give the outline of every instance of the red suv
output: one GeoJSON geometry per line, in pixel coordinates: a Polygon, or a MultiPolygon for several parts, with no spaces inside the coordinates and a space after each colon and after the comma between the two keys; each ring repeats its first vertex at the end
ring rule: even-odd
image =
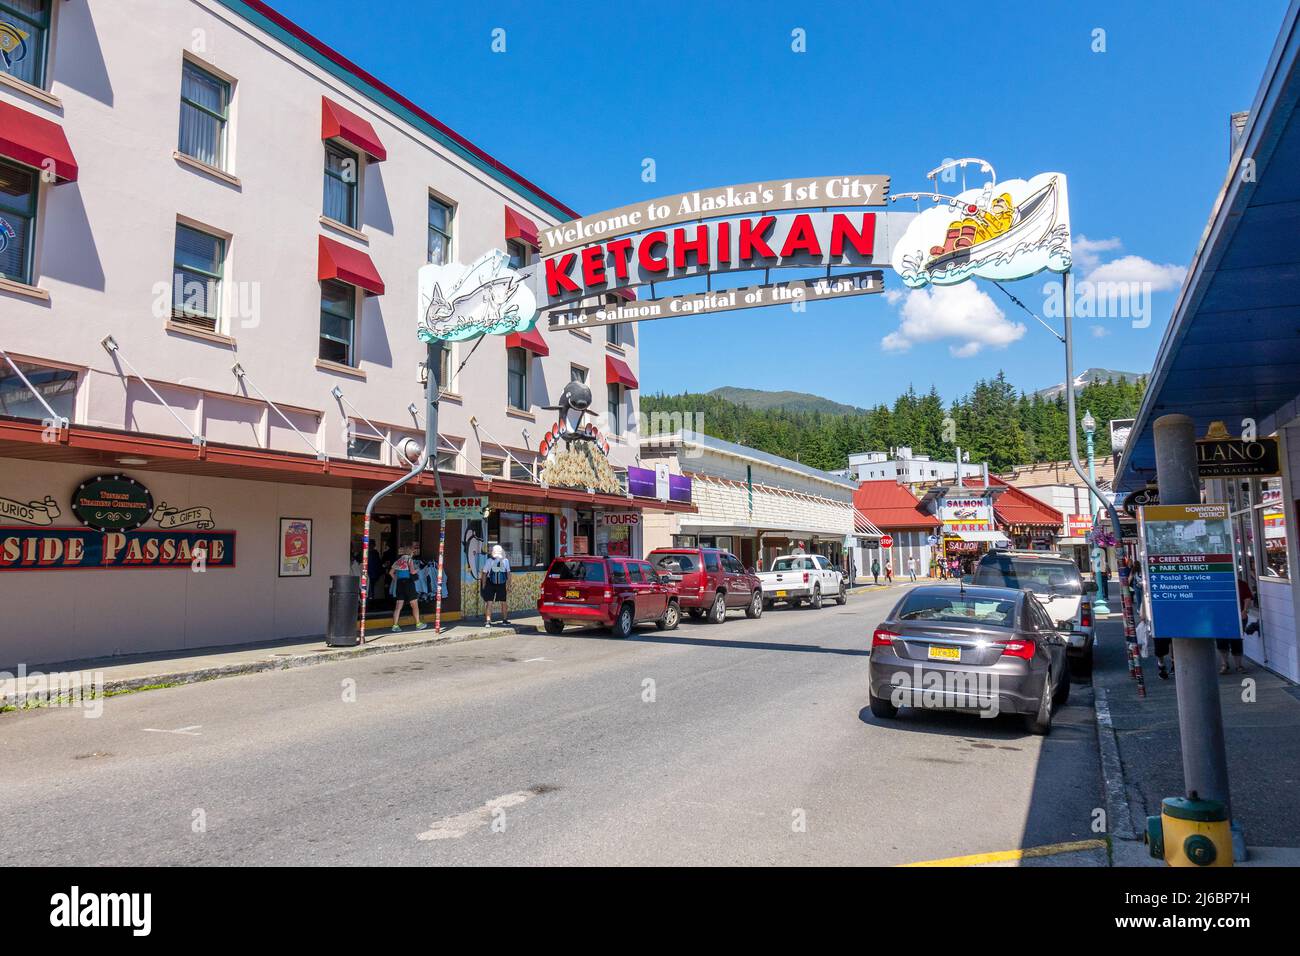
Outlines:
{"type": "Polygon", "coordinates": [[[759,578],[746,570],[738,559],[728,551],[710,548],[660,548],[650,553],[648,559],[660,573],[666,573],[676,586],[680,605],[695,619],[707,613],[709,623],[723,623],[728,608],[744,608],[747,618],[759,618],[763,611],[762,587],[759,578]]]}
{"type": "Polygon", "coordinates": [[[553,559],[544,577],[538,608],[548,633],[559,635],[567,624],[595,624],[610,628],[614,637],[626,638],[637,624],[652,622],[661,630],[673,630],[679,625],[680,611],[676,589],[668,580],[655,572],[649,562],[637,559],[597,556],[564,556],[553,559]]]}

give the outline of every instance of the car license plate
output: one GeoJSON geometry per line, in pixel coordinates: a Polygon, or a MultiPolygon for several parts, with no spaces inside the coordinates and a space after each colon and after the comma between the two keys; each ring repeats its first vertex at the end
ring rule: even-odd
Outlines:
{"type": "Polygon", "coordinates": [[[580,590],[570,589],[571,590],[566,590],[564,596],[566,600],[579,600],[581,596],[580,590]]]}
{"type": "Polygon", "coordinates": [[[775,592],[777,597],[787,597],[787,591],[783,590],[779,590],[775,592]]]}
{"type": "Polygon", "coordinates": [[[928,650],[928,657],[931,659],[960,661],[961,655],[960,648],[952,647],[930,646],[928,650]]]}

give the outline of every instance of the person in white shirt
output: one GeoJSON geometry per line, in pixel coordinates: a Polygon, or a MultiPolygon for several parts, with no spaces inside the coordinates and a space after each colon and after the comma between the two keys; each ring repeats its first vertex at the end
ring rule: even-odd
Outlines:
{"type": "Polygon", "coordinates": [[[915,556],[909,556],[907,564],[907,568],[909,576],[912,582],[916,582],[916,576],[917,564],[915,556]]]}
{"type": "Polygon", "coordinates": [[[492,604],[500,603],[501,624],[508,624],[507,592],[511,569],[509,560],[499,544],[492,547],[491,558],[484,562],[480,577],[481,593],[485,608],[486,626],[492,626],[492,604]]]}

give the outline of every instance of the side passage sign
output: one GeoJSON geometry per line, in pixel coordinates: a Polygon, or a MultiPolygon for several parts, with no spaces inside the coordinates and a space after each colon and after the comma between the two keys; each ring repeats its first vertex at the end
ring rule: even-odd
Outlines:
{"type": "Polygon", "coordinates": [[[771,284],[667,297],[658,299],[553,311],[549,315],[549,329],[554,330],[626,323],[686,315],[697,315],[776,305],[792,305],[798,302],[820,301],[883,292],[883,272],[877,270],[771,284]]]}

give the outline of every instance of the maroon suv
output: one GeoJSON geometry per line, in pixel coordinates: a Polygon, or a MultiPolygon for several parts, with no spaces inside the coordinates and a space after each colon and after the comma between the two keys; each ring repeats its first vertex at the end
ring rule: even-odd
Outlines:
{"type": "Polygon", "coordinates": [[[546,572],[537,607],[548,633],[559,635],[567,624],[593,624],[610,628],[614,637],[626,638],[638,623],[652,622],[661,630],[673,630],[679,625],[680,609],[675,586],[664,576],[658,575],[648,561],[628,558],[596,556],[563,556],[554,559],[546,572]]]}
{"type": "Polygon", "coordinates": [[[738,559],[728,551],[711,548],[662,548],[652,551],[648,559],[660,573],[666,573],[676,586],[680,604],[694,619],[706,614],[710,623],[723,623],[728,608],[744,608],[747,618],[759,618],[763,611],[762,586],[758,578],[746,570],[738,559]]]}

